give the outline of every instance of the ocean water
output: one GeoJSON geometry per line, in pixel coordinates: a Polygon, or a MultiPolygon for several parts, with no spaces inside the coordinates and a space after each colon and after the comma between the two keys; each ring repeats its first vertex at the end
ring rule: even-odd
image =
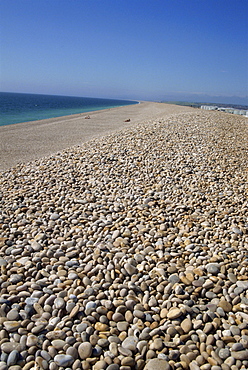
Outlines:
{"type": "Polygon", "coordinates": [[[82,97],[78,97],[34,94],[10,93],[0,92],[0,126],[44,119],[70,115],[93,111],[128,105],[136,104],[139,102],[133,101],[119,100],[82,97]]]}

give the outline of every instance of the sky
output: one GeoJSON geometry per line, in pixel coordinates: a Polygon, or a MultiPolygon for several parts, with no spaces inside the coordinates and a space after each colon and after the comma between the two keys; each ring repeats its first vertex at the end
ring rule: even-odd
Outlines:
{"type": "Polygon", "coordinates": [[[242,104],[248,104],[248,0],[242,0],[14,0],[0,0],[0,91],[111,98],[147,100],[180,100],[205,101],[209,98],[224,102],[228,100],[242,104]]]}

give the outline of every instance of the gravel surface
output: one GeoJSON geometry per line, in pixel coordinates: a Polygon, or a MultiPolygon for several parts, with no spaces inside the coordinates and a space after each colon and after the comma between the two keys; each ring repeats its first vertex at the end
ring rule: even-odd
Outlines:
{"type": "Polygon", "coordinates": [[[0,370],[43,369],[55,370],[84,369],[131,370],[135,369],[156,370],[225,370],[248,369],[248,204],[247,199],[248,127],[246,118],[216,112],[188,111],[170,114],[162,114],[122,130],[40,159],[13,167],[2,173],[1,181],[0,250],[0,370]]]}

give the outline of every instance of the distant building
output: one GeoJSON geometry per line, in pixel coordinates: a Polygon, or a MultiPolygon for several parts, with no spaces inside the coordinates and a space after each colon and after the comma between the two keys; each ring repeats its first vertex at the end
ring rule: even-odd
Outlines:
{"type": "Polygon", "coordinates": [[[248,117],[248,111],[246,110],[236,109],[229,107],[222,107],[206,105],[202,105],[201,108],[201,109],[208,110],[215,110],[219,111],[233,114],[242,115],[248,117]]]}
{"type": "Polygon", "coordinates": [[[213,106],[203,105],[202,104],[201,109],[210,110],[216,110],[219,108],[217,106],[213,106]]]}

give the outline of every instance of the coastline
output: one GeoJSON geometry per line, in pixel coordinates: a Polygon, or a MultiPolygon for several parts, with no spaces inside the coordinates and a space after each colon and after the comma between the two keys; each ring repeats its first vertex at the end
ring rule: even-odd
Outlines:
{"type": "Polygon", "coordinates": [[[53,118],[37,121],[0,126],[0,171],[6,170],[11,167],[23,162],[27,162],[47,156],[75,145],[81,145],[82,143],[134,125],[134,124],[169,114],[192,111],[192,108],[175,106],[162,103],[144,102],[140,102],[140,104],[119,107],[67,116],[53,118]],[[90,116],[89,120],[84,118],[90,116]],[[131,122],[124,122],[129,119],[131,122]]]}

